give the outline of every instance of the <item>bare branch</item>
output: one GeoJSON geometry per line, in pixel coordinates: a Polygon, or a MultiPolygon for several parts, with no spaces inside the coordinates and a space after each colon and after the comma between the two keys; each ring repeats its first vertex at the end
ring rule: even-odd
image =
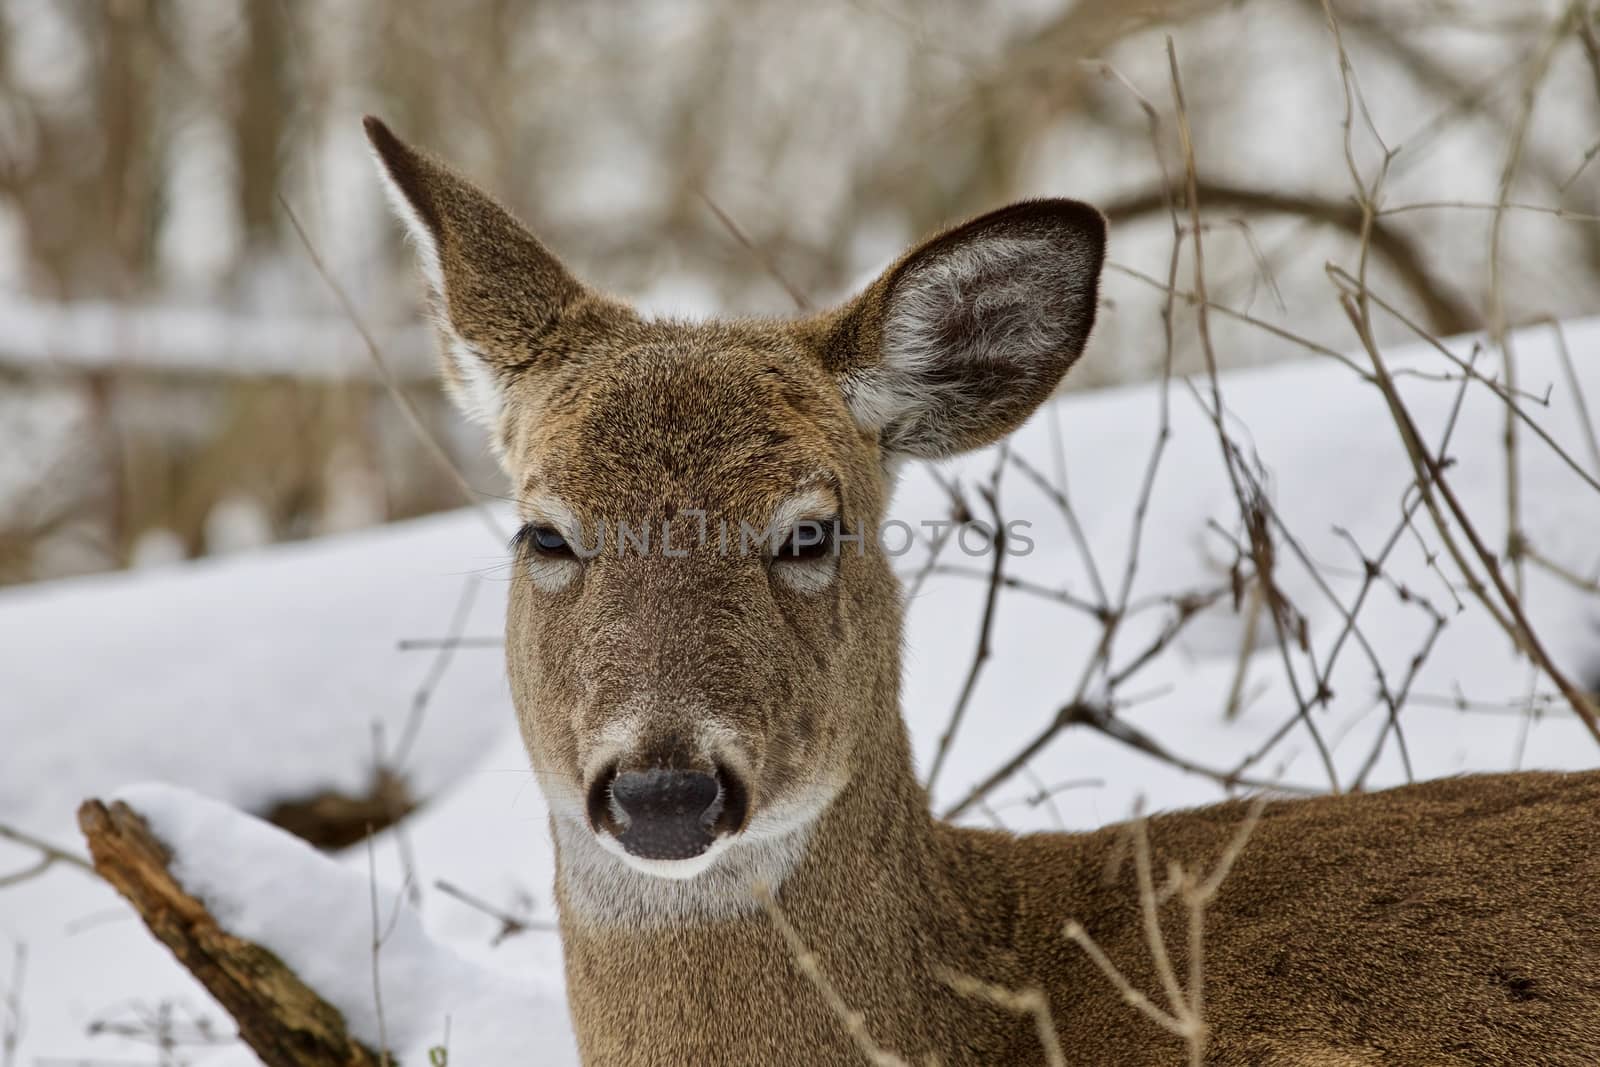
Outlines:
{"type": "MultiPolygon", "coordinates": [[[[1408,237],[1393,227],[1374,227],[1371,243],[1421,304],[1433,329],[1440,334],[1456,334],[1478,328],[1482,319],[1469,303],[1446,287],[1430,269],[1427,254],[1408,237]]],[[[1363,228],[1364,217],[1358,206],[1349,201],[1249,187],[1215,179],[1197,180],[1196,191],[1203,203],[1216,208],[1301,217],[1339,229],[1359,238],[1363,228]]],[[[1166,190],[1152,190],[1125,195],[1102,206],[1105,213],[1112,222],[1133,220],[1167,208],[1166,190]]]]}
{"type": "Polygon", "coordinates": [[[515,916],[490,904],[445,880],[435,880],[434,886],[437,890],[494,919],[502,925],[490,943],[492,948],[513,937],[529,931],[559,932],[557,923],[547,921],[515,916]]]}
{"type": "Polygon", "coordinates": [[[934,966],[934,975],[961,995],[987,1002],[1010,1012],[1031,1017],[1034,1021],[1037,1035],[1044,1053],[1047,1067],[1068,1067],[1059,1039],[1048,1000],[1041,990],[1034,988],[1016,991],[940,966],[934,966]]]}
{"type": "Polygon", "coordinates": [[[1387,367],[1354,300],[1344,296],[1345,309],[1372,360],[1379,383],[1414,469],[1417,480],[1441,538],[1448,544],[1453,544],[1444,514],[1434,500],[1437,491],[1498,592],[1504,611],[1491,600],[1485,587],[1458,552],[1457,559],[1473,593],[1513,639],[1533,659],[1567,699],[1596,740],[1600,742],[1600,711],[1592,697],[1571,681],[1552,660],[1523,613],[1520,601],[1506,582],[1495,559],[1484,544],[1475,527],[1444,476],[1443,465],[1426,451],[1407,409],[1387,371],[1387,367]]]}
{"type": "Polygon", "coordinates": [[[999,483],[1007,451],[1003,446],[1001,456],[988,486],[980,488],[980,492],[989,508],[994,524],[989,540],[989,551],[991,555],[991,570],[974,653],[964,682],[940,739],[925,785],[931,793],[973,695],[980,675],[991,654],[993,626],[1006,553],[1005,523],[999,508],[998,497],[999,483]]]}

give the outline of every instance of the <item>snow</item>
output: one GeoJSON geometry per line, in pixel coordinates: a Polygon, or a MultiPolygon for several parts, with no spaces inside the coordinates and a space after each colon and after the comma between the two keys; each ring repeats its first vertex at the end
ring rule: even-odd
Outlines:
{"type": "MultiPolygon", "coordinates": [[[[361,847],[329,860],[238,812],[323,788],[360,789],[371,769],[374,720],[393,743],[434,653],[397,651],[398,640],[444,636],[470,579],[481,583],[461,632],[472,637],[500,632],[505,551],[474,511],[162,570],[68,581],[0,594],[0,724],[0,821],[63,843],[74,841],[70,814],[84,795],[124,795],[181,856],[180,876],[235,925],[290,960],[373,1042],[368,855],[361,847]]],[[[536,928],[492,946],[500,922],[436,887],[441,878],[497,908],[548,922],[553,868],[544,805],[520,751],[498,649],[462,648],[440,678],[405,772],[431,803],[374,848],[383,916],[408,876],[421,908],[403,906],[380,956],[389,1040],[412,1064],[450,1028],[451,1063],[512,1063],[532,1047],[570,1057],[556,935],[536,928]]],[[[1550,692],[1464,591],[1455,596],[1423,556],[1439,539],[1424,515],[1384,568],[1414,596],[1375,586],[1360,613],[1361,630],[1395,686],[1434,625],[1415,597],[1424,595],[1447,619],[1401,719],[1415,775],[1422,778],[1476,769],[1595,767],[1597,746],[1570,712],[1459,711],[1451,699],[1500,704],[1550,692]]],[[[1229,429],[1260,457],[1277,511],[1341,604],[1361,587],[1361,562],[1336,525],[1373,556],[1398,520],[1408,467],[1378,392],[1329,360],[1224,375],[1229,429]]],[[[29,945],[21,1058],[128,1056],[139,1050],[125,1039],[84,1036],[84,1025],[109,1011],[176,1001],[219,1021],[217,1010],[98,882],[63,866],[0,893],[0,976],[8,940],[29,945]]],[[[1265,627],[1246,666],[1242,713],[1223,721],[1245,623],[1225,597],[1120,689],[1120,718],[1203,767],[1231,768],[1281,726],[1293,709],[1275,639],[1265,627]]],[[[1089,615],[1016,589],[999,598],[993,647],[934,799],[942,811],[1041,730],[1075,689],[1101,628],[1089,615]]],[[[1053,482],[1060,464],[1102,580],[1114,589],[1122,579],[1135,502],[1159,419],[1158,388],[1148,385],[1065,398],[1013,436],[1012,447],[1053,482]]],[[[1079,727],[1060,733],[1028,768],[964,818],[1018,829],[1097,826],[1143,807],[1165,809],[1218,800],[1224,787],[1079,727]],[[1040,785],[1082,780],[1047,803],[1025,802],[1040,785]]],[[[1147,520],[1133,586],[1135,598],[1218,585],[1230,554],[1218,530],[1236,533],[1237,512],[1211,424],[1184,383],[1172,383],[1170,439],[1147,520]]],[[[934,575],[908,607],[904,703],[920,767],[926,769],[972,655],[985,583],[980,577],[934,575]]],[[[1600,495],[1526,430],[1519,461],[1524,528],[1541,554],[1583,577],[1600,568],[1600,495]]],[[[1468,388],[1451,441],[1448,478],[1491,547],[1505,543],[1504,408],[1480,384],[1468,388]]],[[[1347,645],[1329,679],[1334,698],[1314,715],[1342,787],[1351,784],[1386,725],[1366,651],[1347,645]]],[[[1592,689],[1600,677],[1600,598],[1530,566],[1523,603],[1561,668],[1592,689]]],[[[1011,470],[1000,487],[1004,515],[1030,522],[1035,552],[1006,560],[1007,574],[1093,598],[1088,572],[1047,495],[1011,470]]],[[[1518,333],[1518,376],[1528,412],[1595,478],[1576,404],[1547,327],[1518,333]]],[[[1438,443],[1458,386],[1417,376],[1450,368],[1417,345],[1389,355],[1425,439],[1438,443]]],[[[1305,617],[1308,644],[1321,665],[1343,629],[1343,614],[1280,539],[1280,585],[1305,617]]],[[[1328,777],[1303,725],[1251,771],[1294,788],[1328,789],[1328,777]]],[[[905,475],[893,513],[909,523],[946,517],[948,500],[924,470],[905,475]]],[[[1600,404],[1600,319],[1566,325],[1582,393],[1600,404]]],[[[1168,617],[1160,606],[1128,618],[1111,661],[1129,663],[1168,617]]],[[[1368,784],[1400,783],[1406,774],[1393,738],[1385,742],[1368,784]]],[[[992,450],[947,467],[971,486],[995,468],[992,450]]],[[[184,1048],[187,1062],[239,1061],[237,1049],[184,1048]]],[[[28,851],[0,845],[0,876],[31,861],[28,851]]],[[[989,561],[954,552],[944,560],[981,570],[989,561]]],[[[1304,654],[1294,653],[1299,682],[1310,684],[1304,654]]]]}
{"type": "MultiPolygon", "coordinates": [[[[233,559],[206,560],[157,573],[101,575],[0,592],[0,647],[28,652],[0,660],[0,737],[27,737],[29,773],[0,775],[0,819],[51,834],[67,834],[78,801],[140,779],[169,780],[250,810],[328,789],[363,792],[372,770],[375,723],[393,748],[404,730],[416,689],[429,672],[431,653],[396,651],[400,640],[440,637],[470,585],[478,586],[465,624],[470,634],[499,633],[505,548],[475,511],[412,522],[371,532],[286,545],[233,559]]],[[[412,749],[426,758],[402,768],[421,796],[433,795],[473,766],[508,718],[509,697],[496,652],[460,651],[478,667],[445,672],[412,749]]]]}

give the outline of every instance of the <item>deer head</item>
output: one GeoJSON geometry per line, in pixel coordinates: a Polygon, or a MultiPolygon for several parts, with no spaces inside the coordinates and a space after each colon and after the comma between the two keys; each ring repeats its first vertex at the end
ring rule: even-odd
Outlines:
{"type": "Polygon", "coordinates": [[[445,377],[464,408],[485,425],[512,484],[520,523],[507,626],[507,657],[515,704],[533,767],[550,803],[563,865],[601,865],[616,878],[696,879],[731,866],[781,879],[783,865],[847,781],[894,773],[883,739],[898,734],[899,590],[877,537],[898,461],[941,458],[993,442],[1016,427],[1049,395],[1082,350],[1094,320],[1106,225],[1094,208],[1067,199],[1020,202],[945,232],[904,255],[858,296],[834,311],[797,321],[653,321],[584,285],[492,198],[368,118],[366,128],[391,199],[416,248],[443,351],[445,377]]]}

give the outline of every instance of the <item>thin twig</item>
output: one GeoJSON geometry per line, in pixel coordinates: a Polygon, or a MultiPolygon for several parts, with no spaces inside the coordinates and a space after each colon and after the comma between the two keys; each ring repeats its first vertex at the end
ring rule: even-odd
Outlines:
{"type": "Polygon", "coordinates": [[[1322,791],[1293,784],[1253,777],[1209,767],[1172,752],[1138,729],[1116,718],[1111,709],[1086,703],[1074,703],[1063,706],[1046,726],[1017,753],[971,789],[957,802],[946,809],[940,816],[946,820],[955,819],[971,808],[996,787],[1013,776],[1068,726],[1083,726],[1179,770],[1211,779],[1227,789],[1252,788],[1293,795],[1319,795],[1322,791]]]}
{"type": "Polygon", "coordinates": [[[1385,217],[1408,212],[1428,210],[1470,210],[1496,212],[1517,211],[1549,215],[1563,220],[1587,223],[1600,223],[1600,215],[1577,212],[1564,208],[1516,202],[1497,203],[1456,200],[1433,200],[1386,207],[1376,212],[1378,216],[1385,217]]]}
{"type": "Polygon", "coordinates": [[[859,1051],[876,1067],[911,1067],[907,1060],[880,1047],[873,1041],[862,1013],[850,1007],[824,972],[816,954],[810,950],[784,914],[766,884],[757,884],[753,893],[784,941],[797,967],[822,997],[829,1009],[842,1024],[859,1051]]]}
{"type": "MultiPolygon", "coordinates": [[[[1488,253],[1489,287],[1488,333],[1491,341],[1501,350],[1507,390],[1516,390],[1517,362],[1505,312],[1502,265],[1504,227],[1511,190],[1522,158],[1540,90],[1550,70],[1555,53],[1581,12],[1581,3],[1575,0],[1557,23],[1526,77],[1521,96],[1522,106],[1513,129],[1499,181],[1496,206],[1491,222],[1488,253]]],[[[1523,550],[1525,539],[1522,527],[1521,482],[1516,416],[1509,406],[1505,413],[1502,436],[1506,469],[1505,487],[1507,522],[1505,555],[1512,569],[1512,584],[1518,597],[1526,596],[1523,550]]]]}
{"type": "Polygon", "coordinates": [[[1582,576],[1566,566],[1551,558],[1532,544],[1524,544],[1524,552],[1530,562],[1582,592],[1600,595],[1600,578],[1582,576]]]}
{"type": "Polygon", "coordinates": [[[812,303],[800,288],[792,283],[781,271],[774,260],[746,234],[744,230],[703,190],[696,190],[696,194],[739,245],[751,254],[766,272],[784,289],[799,310],[810,314],[814,309],[812,303]]]}
{"type": "Polygon", "coordinates": [[[1064,935],[1080,947],[1111,983],[1125,1002],[1138,1010],[1153,1022],[1175,1036],[1186,1037],[1186,1033],[1182,1022],[1161,1009],[1146,996],[1135,988],[1088,934],[1078,921],[1067,921],[1063,929],[1064,935]]]}
{"type": "Polygon", "coordinates": [[[408,761],[428,706],[437,687],[451,663],[455,650],[460,647],[463,633],[480,586],[480,578],[472,574],[465,581],[444,639],[438,646],[438,652],[422,682],[414,692],[411,707],[394,750],[388,757],[389,768],[396,774],[400,773],[408,761]]]}
{"type": "Polygon", "coordinates": [[[25,981],[27,960],[27,945],[19,941],[13,948],[13,963],[11,977],[6,989],[5,1012],[6,1016],[4,1028],[0,1033],[0,1067],[14,1067],[23,1029],[22,995],[25,981]]]}
{"type": "Polygon", "coordinates": [[[1596,477],[1600,477],[1600,438],[1597,434],[1596,422],[1591,415],[1582,384],[1578,378],[1563,326],[1559,320],[1552,318],[1545,320],[1553,332],[1558,354],[1571,392],[1580,432],[1584,434],[1596,477]]]}
{"type": "Polygon", "coordinates": [[[399,640],[396,644],[396,651],[431,651],[443,648],[474,649],[500,648],[504,646],[504,638],[499,636],[463,636],[455,638],[416,638],[399,640]]]}
{"type": "Polygon", "coordinates": [[[40,852],[40,858],[33,864],[19,871],[0,877],[0,888],[6,888],[43,873],[56,863],[63,863],[94,875],[94,869],[86,859],[65,849],[53,845],[32,835],[0,823],[0,838],[40,852]]]}
{"type": "Polygon", "coordinates": [[[998,488],[1006,451],[1002,447],[1001,459],[988,486],[980,487],[980,492],[989,508],[994,524],[989,543],[991,570],[975,648],[966,677],[938,743],[925,786],[931,794],[976,688],[979,677],[991,654],[993,629],[1006,552],[1005,524],[998,504],[998,488]]]}
{"type": "Polygon", "coordinates": [[[1019,453],[1011,452],[1008,456],[1008,461],[1042,492],[1046,494],[1061,512],[1084,566],[1085,571],[1094,590],[1097,601],[1102,610],[1108,609],[1110,603],[1086,536],[1072,505],[1063,474],[1060,486],[1053,485],[1019,453]]]}
{"type": "Polygon", "coordinates": [[[1596,141],[1583,154],[1578,164],[1568,177],[1558,186],[1558,194],[1564,194],[1573,185],[1596,157],[1600,155],[1600,141],[1596,141]]]}
{"type": "MultiPolygon", "coordinates": [[[[369,888],[371,931],[370,952],[370,971],[379,1042],[378,1055],[382,1067],[393,1067],[395,1062],[391,1054],[387,1031],[382,992],[380,955],[384,940],[380,928],[378,891],[374,842],[374,834],[369,831],[366,840],[369,875],[369,888]]],[[[396,910],[400,906],[397,899],[396,910]]]]}
{"type": "Polygon", "coordinates": [[[1395,387],[1377,345],[1353,299],[1344,296],[1345,309],[1373,363],[1382,390],[1441,538],[1448,544],[1453,543],[1444,514],[1434,501],[1435,489],[1500,596],[1504,612],[1490,598],[1480,579],[1466,564],[1465,558],[1456,554],[1471,590],[1519,646],[1527,653],[1566,697],[1596,740],[1600,742],[1600,707],[1555,664],[1523,613],[1522,606],[1445,477],[1442,464],[1426,451],[1408,410],[1395,387]]]}
{"type": "Polygon", "coordinates": [[[1251,581],[1247,590],[1240,645],[1235,665],[1234,675],[1224,702],[1223,721],[1234,721],[1241,711],[1243,694],[1250,661],[1254,653],[1260,613],[1265,600],[1262,584],[1258,581],[1251,581]]]}
{"type": "Polygon", "coordinates": [[[1039,988],[1033,987],[1017,991],[964,974],[937,964],[932,971],[938,979],[961,995],[987,1002],[1010,1012],[1032,1017],[1047,1067],[1068,1067],[1053,1020],[1048,999],[1039,988]]]}
{"type": "MultiPolygon", "coordinates": [[[[1102,622],[1108,619],[1110,613],[1092,602],[1079,597],[1064,589],[1058,589],[1012,575],[1006,574],[1001,577],[1000,586],[1042,599],[1048,600],[1084,613],[1102,622]]],[[[992,569],[971,567],[959,564],[937,564],[927,570],[931,575],[945,575],[982,580],[987,582],[991,579],[992,569]]]]}
{"type": "Polygon", "coordinates": [[[494,919],[502,925],[489,944],[493,948],[508,939],[528,931],[559,932],[559,925],[549,921],[515,916],[504,910],[496,907],[443,879],[438,879],[433,884],[437,890],[494,919]]]}

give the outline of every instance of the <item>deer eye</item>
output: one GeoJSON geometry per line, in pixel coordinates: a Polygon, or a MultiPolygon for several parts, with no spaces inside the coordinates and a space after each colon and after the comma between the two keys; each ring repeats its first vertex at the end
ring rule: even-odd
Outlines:
{"type": "Polygon", "coordinates": [[[828,558],[834,554],[836,542],[836,531],[839,519],[835,516],[825,520],[803,520],[795,524],[788,536],[773,553],[774,562],[813,561],[828,558]]]}
{"type": "Polygon", "coordinates": [[[573,558],[575,554],[569,544],[560,532],[553,527],[530,523],[520,528],[512,539],[512,548],[514,553],[519,553],[523,550],[529,550],[543,556],[554,558],[573,558]]]}

